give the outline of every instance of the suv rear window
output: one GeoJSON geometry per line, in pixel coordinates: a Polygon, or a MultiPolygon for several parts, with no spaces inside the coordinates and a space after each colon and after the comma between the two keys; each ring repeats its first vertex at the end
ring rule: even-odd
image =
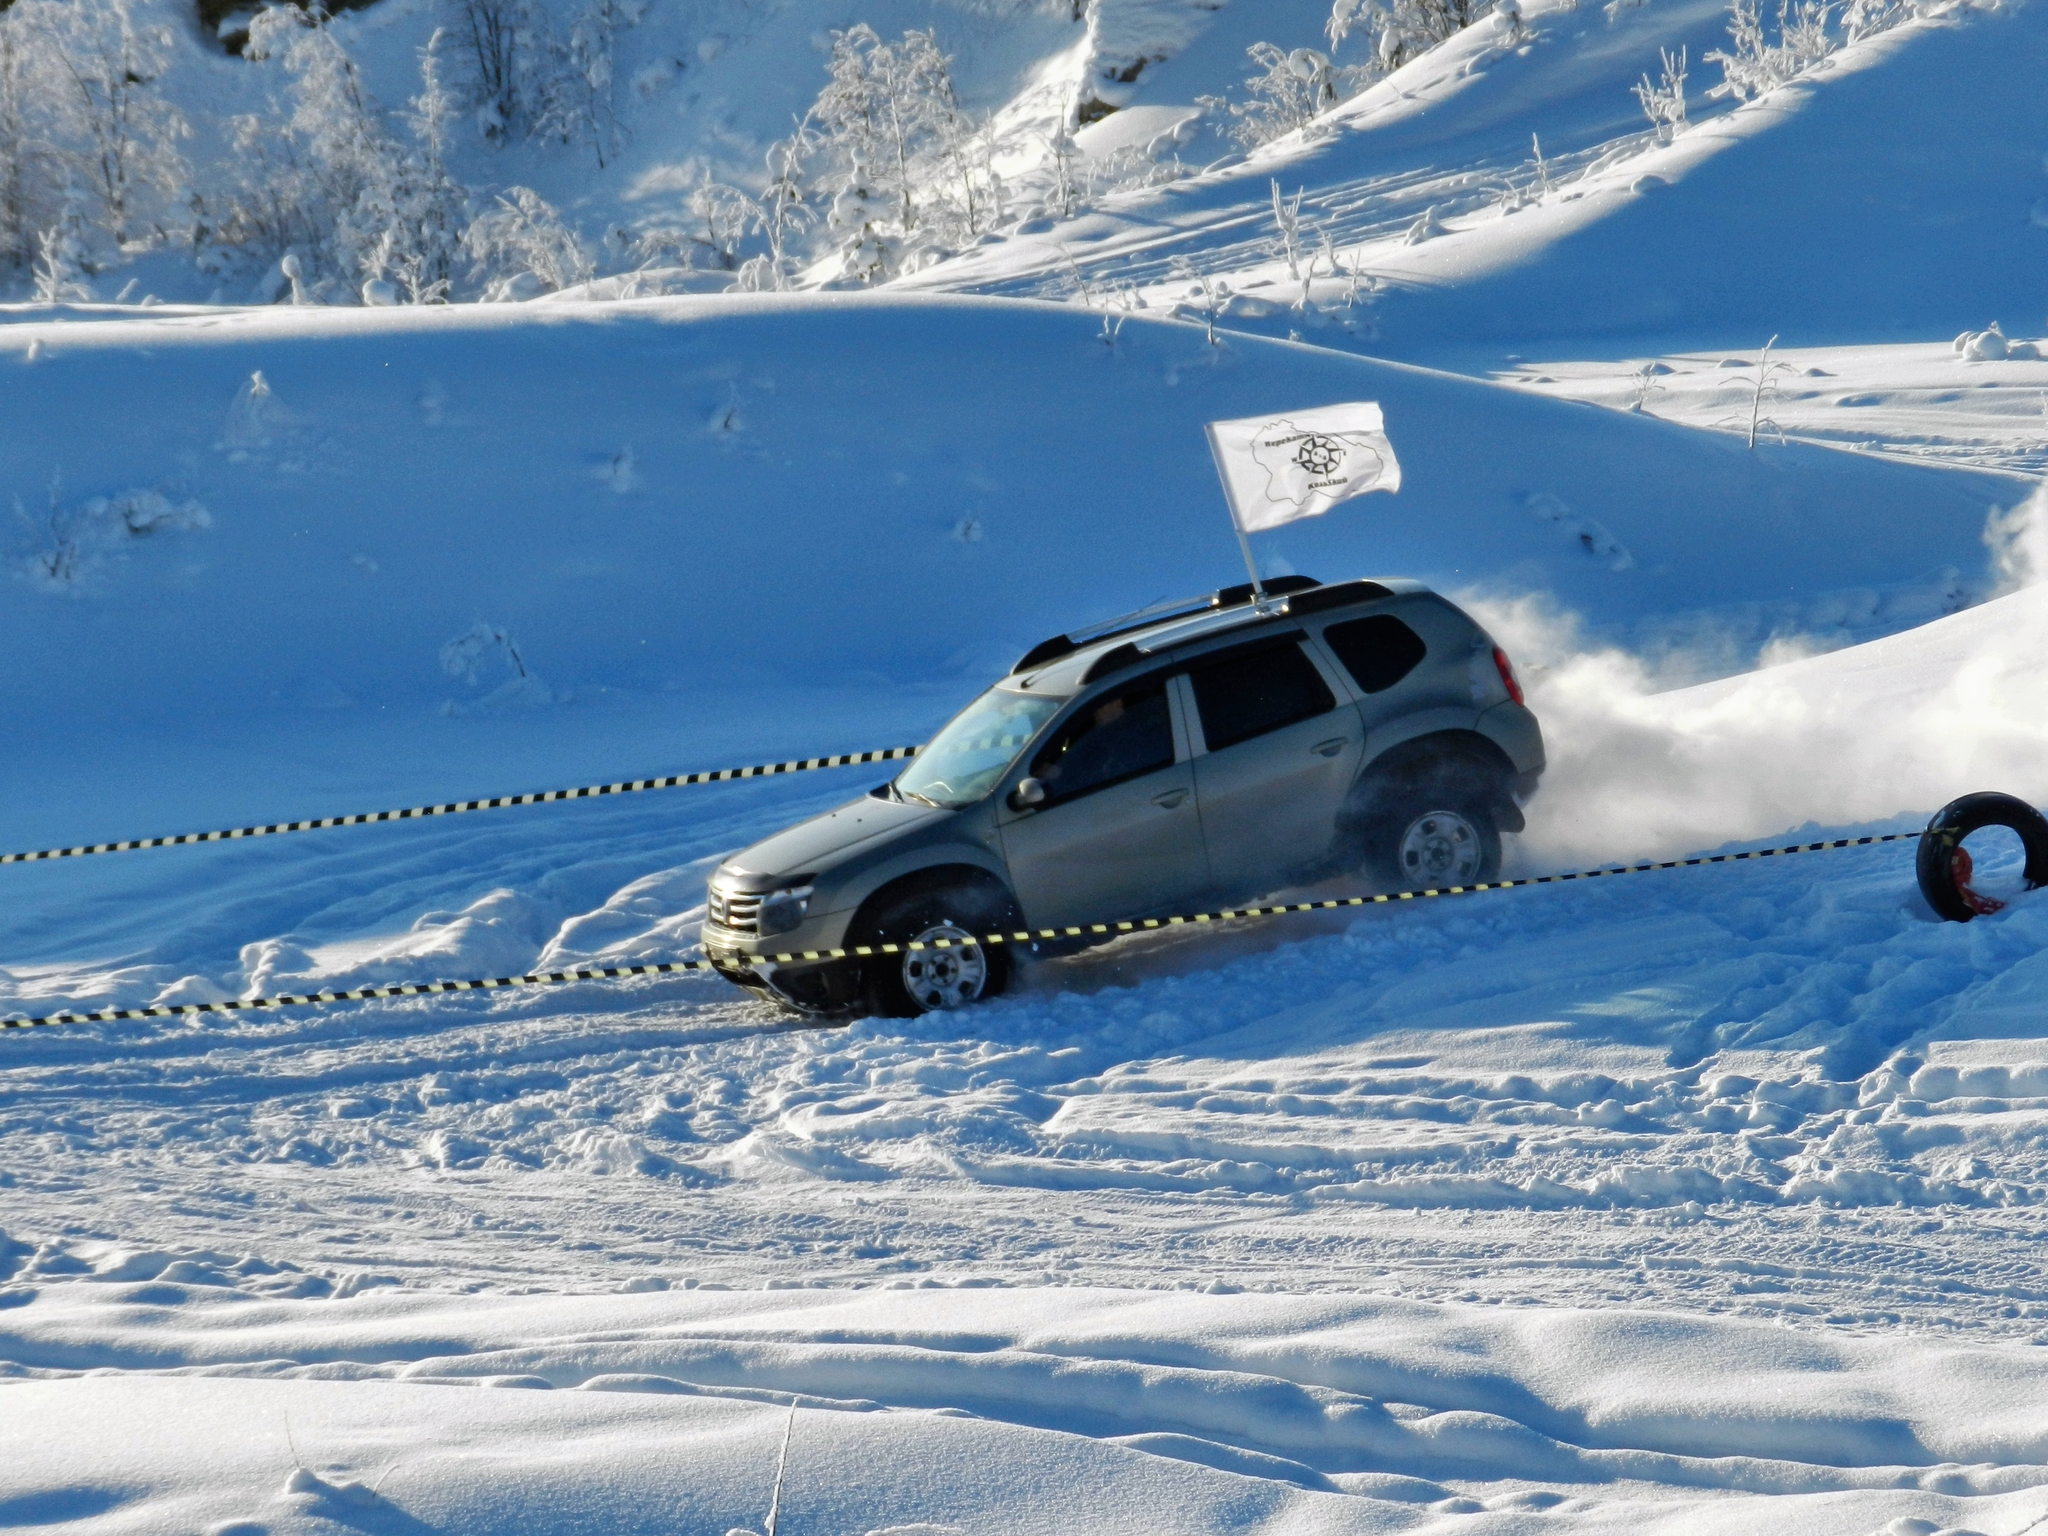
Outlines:
{"type": "Polygon", "coordinates": [[[1426,645],[1417,633],[1396,616],[1374,615],[1330,625],[1323,632],[1323,638],[1363,692],[1370,694],[1387,690],[1402,680],[1426,655],[1426,645]]]}
{"type": "Polygon", "coordinates": [[[1060,728],[1034,759],[1030,773],[1045,785],[1048,804],[1061,801],[1166,767],[1174,761],[1174,744],[1164,679],[1158,678],[1093,701],[1060,728]]]}
{"type": "Polygon", "coordinates": [[[1213,752],[1331,710],[1337,701],[1322,676],[1296,643],[1290,641],[1189,668],[1207,746],[1213,752]]]}

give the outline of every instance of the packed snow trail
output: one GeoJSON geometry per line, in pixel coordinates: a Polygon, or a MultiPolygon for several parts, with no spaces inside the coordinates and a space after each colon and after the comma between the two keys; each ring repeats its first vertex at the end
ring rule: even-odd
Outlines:
{"type": "Polygon", "coordinates": [[[1439,1295],[1438,1219],[1391,1223],[1386,1209],[1461,1209],[1553,1264],[1608,1245],[1613,1210],[1642,1209],[1668,1250],[1706,1263],[1628,1273],[1624,1292],[1874,1323],[1898,1318],[2032,1334],[2040,1299],[1988,1255],[2035,1238],[2042,1190],[2031,1144],[2048,1084],[2029,1004],[2043,934],[2035,897],[1966,927],[1930,922],[1919,908],[1907,855],[1867,848],[1795,865],[1725,866],[1330,919],[1315,939],[1276,925],[1224,937],[1154,936],[1029,971],[1021,994],[966,1016],[804,1031],[714,981],[678,980],[559,997],[406,1001],[301,1016],[82,1026],[7,1043],[5,1163],[15,1224],[319,1262],[365,1264],[427,1284],[586,1273],[594,1247],[604,1271],[764,1283],[819,1215],[777,1193],[792,1179],[850,1211],[801,1242],[811,1277],[854,1281],[926,1274],[1125,1281],[1155,1262],[1120,1229],[1060,1231],[1074,1202],[1148,1209],[1195,1272],[1311,1284],[1411,1283],[1439,1295]],[[1917,1206],[1960,1211],[1988,1271],[1929,1295],[1923,1259],[1851,1257],[1924,1225],[1917,1206]],[[1861,1215],[1824,1239],[1835,1257],[1753,1300],[1738,1250],[1775,1273],[1835,1207],[1861,1215]],[[1050,1231],[989,1233],[985,1217],[1028,1210],[1050,1231]],[[391,1220],[407,1206],[430,1218],[417,1239],[391,1220]],[[857,1215],[866,1198],[909,1220],[857,1215]],[[684,1209],[691,1236],[657,1236],[684,1209]]]}

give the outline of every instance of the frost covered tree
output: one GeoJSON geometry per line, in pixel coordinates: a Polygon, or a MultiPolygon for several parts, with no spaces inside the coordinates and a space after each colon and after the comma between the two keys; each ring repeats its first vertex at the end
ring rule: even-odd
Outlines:
{"type": "Polygon", "coordinates": [[[756,204],[759,229],[768,248],[740,268],[738,286],[748,291],[784,291],[788,287],[794,243],[815,220],[809,205],[805,164],[815,142],[807,117],[789,139],[779,141],[766,152],[768,182],[756,204]]]}
{"type": "Polygon", "coordinates": [[[326,242],[343,278],[353,278],[396,217],[396,148],[368,91],[359,67],[322,18],[310,17],[290,6],[267,9],[252,21],[248,51],[260,60],[276,52],[292,80],[290,127],[304,148],[328,221],[326,242]]]}
{"type": "Polygon", "coordinates": [[[530,135],[566,143],[588,140],[602,168],[624,143],[624,128],[616,113],[615,46],[617,35],[640,20],[646,0],[588,0],[558,32],[552,9],[536,0],[443,0],[453,49],[464,60],[464,89],[480,133],[488,142],[501,143],[530,135]]]}
{"type": "Polygon", "coordinates": [[[692,192],[689,209],[701,225],[702,233],[693,237],[695,245],[709,252],[714,266],[724,270],[735,270],[739,264],[739,249],[744,238],[761,223],[763,212],[759,204],[742,190],[723,183],[706,181],[692,192]]]}
{"type": "Polygon", "coordinates": [[[235,120],[238,183],[221,238],[269,257],[296,256],[314,297],[353,297],[369,285],[393,284],[413,303],[445,298],[464,258],[462,232],[468,221],[467,194],[448,172],[444,154],[457,103],[442,78],[443,33],[437,30],[420,54],[422,92],[409,103],[410,144],[396,135],[365,86],[360,69],[322,17],[280,5],[253,19],[243,57],[259,68],[273,61],[286,77],[286,104],[267,117],[247,116],[235,120]]]}
{"type": "Polygon", "coordinates": [[[1050,172],[1050,211],[1058,218],[1069,218],[1077,207],[1078,193],[1073,170],[1079,155],[1079,148],[1068,127],[1069,113],[1063,113],[1052,134],[1046,137],[1047,165],[1050,172]]]}
{"type": "Polygon", "coordinates": [[[444,300],[454,284],[464,251],[463,232],[468,222],[469,194],[447,169],[446,154],[458,104],[444,83],[441,56],[446,33],[437,27],[419,53],[422,92],[410,100],[408,120],[416,146],[393,197],[400,235],[388,262],[413,304],[444,300]]]}
{"type": "Polygon", "coordinates": [[[826,222],[835,242],[844,279],[871,286],[896,276],[901,264],[903,241],[890,219],[891,199],[875,190],[866,165],[856,159],[833,199],[826,222]]]}
{"type": "Polygon", "coordinates": [[[639,12],[618,0],[592,0],[571,21],[557,59],[549,99],[549,128],[565,142],[587,138],[602,169],[624,144],[625,131],[617,115],[614,82],[614,49],[617,34],[638,19],[639,12]]]}
{"type": "Polygon", "coordinates": [[[480,131],[487,140],[502,139],[518,116],[522,100],[523,64],[534,28],[528,0],[449,0],[452,30],[460,37],[469,72],[469,92],[480,131]]]}
{"type": "Polygon", "coordinates": [[[52,148],[45,137],[38,105],[34,50],[35,43],[17,10],[0,11],[0,273],[26,268],[38,255],[40,233],[52,223],[59,204],[60,173],[52,148]]]}
{"type": "Polygon", "coordinates": [[[823,189],[833,198],[828,222],[847,261],[844,276],[874,282],[883,270],[893,271],[911,251],[955,243],[990,226],[1001,204],[1002,187],[993,169],[993,131],[964,114],[955,98],[947,61],[930,31],[909,30],[891,44],[863,24],[833,35],[827,82],[812,110],[817,152],[829,163],[823,189]]]}
{"type": "Polygon", "coordinates": [[[187,170],[176,144],[190,132],[180,112],[155,89],[170,60],[171,35],[167,26],[138,24],[127,0],[20,0],[7,14],[30,98],[47,121],[45,144],[68,178],[92,198],[95,223],[119,244],[149,232],[144,221],[183,181],[187,170]]]}

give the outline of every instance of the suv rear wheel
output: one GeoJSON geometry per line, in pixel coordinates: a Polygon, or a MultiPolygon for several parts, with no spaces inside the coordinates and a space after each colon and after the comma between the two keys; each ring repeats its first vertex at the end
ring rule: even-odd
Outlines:
{"type": "Polygon", "coordinates": [[[1493,808],[1500,795],[1482,766],[1453,761],[1431,765],[1420,772],[1376,787],[1359,833],[1364,871],[1384,890],[1421,890],[1488,883],[1498,878],[1501,861],[1500,833],[1493,808]]]}
{"type": "Polygon", "coordinates": [[[979,943],[979,935],[1015,927],[1017,920],[1009,904],[977,891],[940,891],[910,895],[889,904],[876,914],[864,943],[944,944],[864,961],[864,999],[871,1012],[885,1017],[906,1017],[959,1008],[999,995],[1008,986],[1012,969],[1008,946],[979,943]]]}

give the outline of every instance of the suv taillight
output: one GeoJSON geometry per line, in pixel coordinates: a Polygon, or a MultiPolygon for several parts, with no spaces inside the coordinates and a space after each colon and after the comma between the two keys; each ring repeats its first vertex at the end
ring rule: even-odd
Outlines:
{"type": "Polygon", "coordinates": [[[1518,705],[1524,705],[1524,696],[1522,688],[1517,679],[1510,659],[1501,647],[1495,646],[1492,652],[1493,660],[1502,682],[1512,702],[1518,705]]]}

